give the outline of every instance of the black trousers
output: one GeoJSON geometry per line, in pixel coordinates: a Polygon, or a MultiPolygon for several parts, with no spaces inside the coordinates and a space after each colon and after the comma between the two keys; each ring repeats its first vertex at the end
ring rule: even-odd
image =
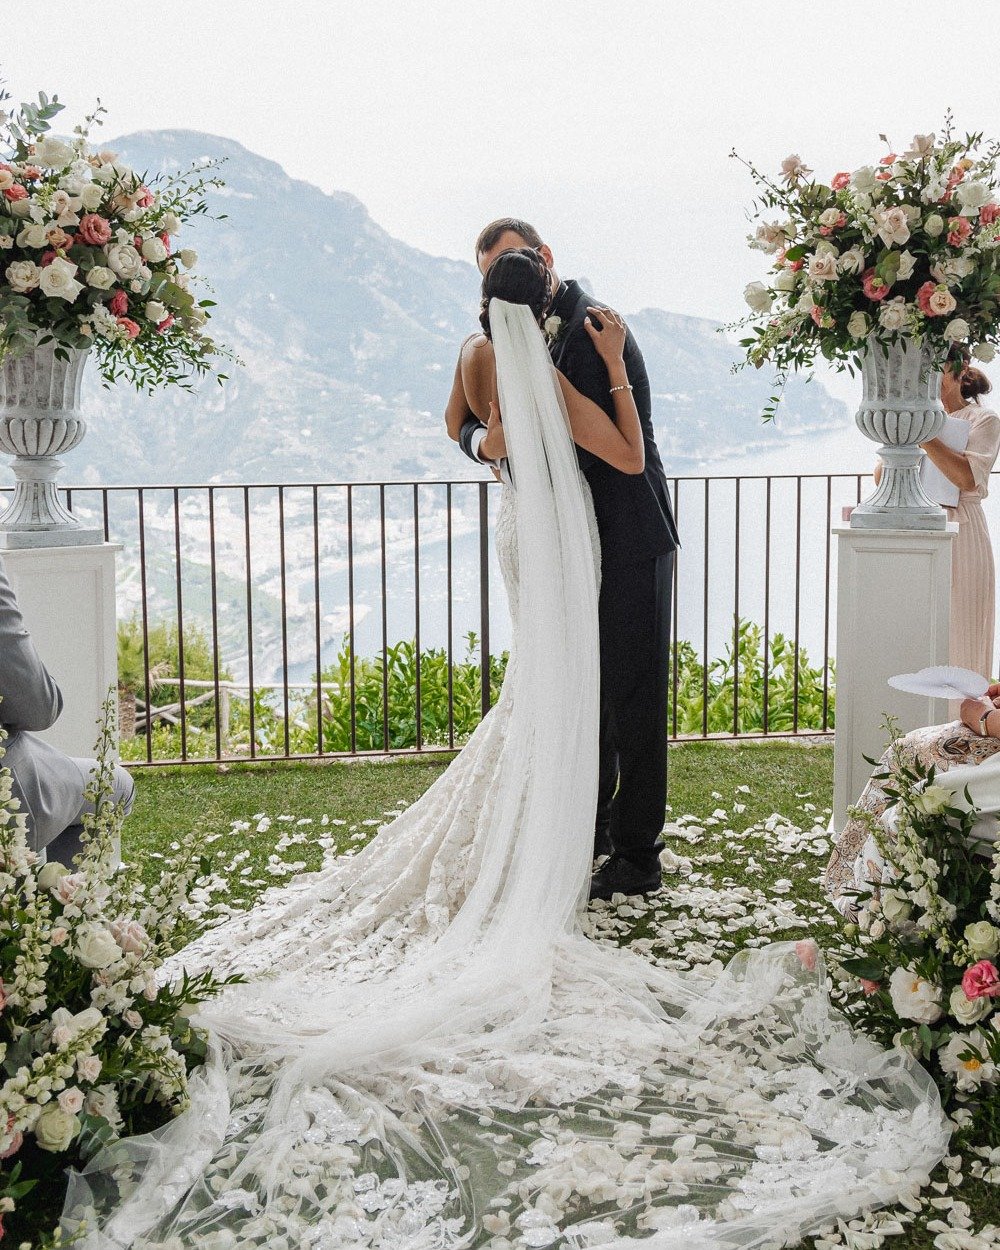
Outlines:
{"type": "Polygon", "coordinates": [[[655,867],[662,844],[659,837],[664,824],[667,792],[668,701],[674,552],[637,563],[603,567],[599,609],[601,689],[600,766],[596,836],[607,833],[616,852],[642,869],[655,867]]]}

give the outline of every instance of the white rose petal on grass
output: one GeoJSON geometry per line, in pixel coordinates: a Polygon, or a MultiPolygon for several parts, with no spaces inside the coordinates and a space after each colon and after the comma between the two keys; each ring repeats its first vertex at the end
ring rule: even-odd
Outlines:
{"type": "Polygon", "coordinates": [[[930,1024],[936,1022],[942,1015],[941,1001],[942,993],[941,987],[928,982],[911,969],[901,967],[894,970],[890,978],[889,987],[893,1008],[901,1019],[930,1024]]]}

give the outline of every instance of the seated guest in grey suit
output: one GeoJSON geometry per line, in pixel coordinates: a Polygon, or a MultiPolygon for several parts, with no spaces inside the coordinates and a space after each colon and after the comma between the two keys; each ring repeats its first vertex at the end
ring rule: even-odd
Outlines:
{"type": "MultiPolygon", "coordinates": [[[[48,858],[69,865],[80,848],[83,815],[94,808],[82,797],[95,767],[95,760],[72,758],[33,735],[55,723],[63,707],[62,693],[43,664],[26,629],[7,575],[0,561],[0,721],[6,732],[6,753],[0,764],[11,770],[14,793],[28,817],[29,843],[35,851],[45,850],[48,858]]],[[[112,800],[123,805],[127,815],[134,801],[134,784],[126,769],[115,767],[112,800]]]]}

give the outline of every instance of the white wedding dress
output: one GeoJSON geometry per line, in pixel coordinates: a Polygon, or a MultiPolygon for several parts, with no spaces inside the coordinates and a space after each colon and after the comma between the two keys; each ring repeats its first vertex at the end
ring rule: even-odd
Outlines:
{"type": "Polygon", "coordinates": [[[270,1250],[455,1250],[459,1247],[644,1246],[652,1250],[745,1249],[788,1244],[832,1218],[891,1201],[921,1181],[945,1153],[949,1135],[934,1086],[916,1062],[852,1032],[828,1004],[823,968],[804,969],[790,943],[742,953],[719,978],[669,972],[632,953],[585,939],[575,919],[587,896],[597,779],[598,673],[596,524],[542,335],[526,308],[494,301],[491,310],[501,407],[516,484],[504,489],[496,536],[514,624],[513,653],[500,699],[456,760],[425,794],[358,854],[280,890],[183,951],[176,963],[252,977],[200,1011],[212,1038],[209,1060],[191,1079],[191,1109],[157,1133],[112,1146],[70,1185],[65,1218],[87,1218],[86,1250],[260,1247],[270,1250]]]}

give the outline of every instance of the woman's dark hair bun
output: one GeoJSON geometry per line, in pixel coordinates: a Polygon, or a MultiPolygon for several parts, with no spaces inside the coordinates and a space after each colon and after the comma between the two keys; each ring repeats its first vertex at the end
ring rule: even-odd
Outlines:
{"type": "Polygon", "coordinates": [[[971,401],[975,400],[981,395],[989,393],[992,389],[990,381],[982,371],[968,364],[963,370],[960,379],[960,390],[964,399],[971,401]]]}
{"type": "Polygon", "coordinates": [[[498,298],[508,302],[529,306],[536,320],[540,323],[551,300],[552,286],[551,272],[539,252],[532,248],[519,248],[502,252],[492,263],[483,278],[480,314],[480,323],[487,338],[491,338],[489,319],[489,306],[491,299],[498,298]]]}

